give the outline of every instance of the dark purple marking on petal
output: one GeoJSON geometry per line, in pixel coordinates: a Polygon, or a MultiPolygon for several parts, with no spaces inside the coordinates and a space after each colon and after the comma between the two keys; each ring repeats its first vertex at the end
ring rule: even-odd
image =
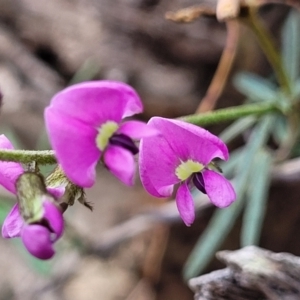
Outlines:
{"type": "Polygon", "coordinates": [[[202,193],[207,194],[205,187],[203,176],[201,172],[200,172],[193,174],[193,182],[196,188],[202,192],[202,193]]]}
{"type": "Polygon", "coordinates": [[[119,146],[129,151],[134,155],[138,153],[139,151],[138,147],[135,144],[130,137],[127,136],[123,134],[114,134],[110,139],[110,144],[115,146],[119,146]]]}
{"type": "Polygon", "coordinates": [[[64,221],[61,210],[56,206],[56,204],[46,199],[45,198],[43,205],[44,209],[44,213],[43,220],[46,226],[49,230],[49,231],[54,233],[57,239],[62,235],[64,228],[64,221]]]}

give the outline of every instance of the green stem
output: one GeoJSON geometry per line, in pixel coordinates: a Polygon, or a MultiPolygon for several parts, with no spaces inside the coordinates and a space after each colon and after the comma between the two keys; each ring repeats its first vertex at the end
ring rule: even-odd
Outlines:
{"type": "MultiPolygon", "coordinates": [[[[280,112],[279,108],[272,104],[248,104],[229,108],[221,109],[201,114],[192,115],[181,117],[180,119],[193,124],[204,126],[237,119],[245,116],[252,115],[259,115],[271,112],[280,112]]],[[[0,149],[0,161],[5,161],[25,163],[35,162],[42,165],[58,163],[57,162],[54,151],[47,150],[43,151],[17,150],[0,149]]]]}
{"type": "Polygon", "coordinates": [[[291,94],[291,88],[290,81],[283,66],[281,57],[276,48],[273,40],[271,36],[261,22],[257,17],[256,9],[252,9],[247,16],[246,20],[246,24],[250,27],[256,36],[261,47],[266,56],[270,63],[277,77],[278,81],[282,88],[287,94],[291,94]]]}
{"type": "Polygon", "coordinates": [[[20,150],[14,150],[0,149],[0,160],[3,161],[17,162],[24,163],[29,163],[34,161],[39,164],[43,165],[48,164],[53,164],[57,163],[54,151],[47,150],[43,151],[20,150]]]}
{"type": "Polygon", "coordinates": [[[260,115],[265,114],[271,112],[280,112],[279,108],[273,104],[269,103],[268,104],[264,103],[265,104],[249,104],[238,106],[211,111],[206,113],[185,116],[180,118],[182,120],[196,125],[203,126],[210,125],[222,122],[235,120],[249,115],[260,115]]]}

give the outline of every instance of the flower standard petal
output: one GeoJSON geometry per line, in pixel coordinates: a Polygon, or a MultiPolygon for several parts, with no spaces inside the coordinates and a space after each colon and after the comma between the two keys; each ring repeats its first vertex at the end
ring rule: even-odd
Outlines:
{"type": "Polygon", "coordinates": [[[148,126],[146,123],[138,121],[127,121],[120,125],[118,132],[126,135],[135,140],[138,140],[145,137],[154,136],[159,134],[159,131],[153,128],[148,126]]]}
{"type": "Polygon", "coordinates": [[[230,182],[224,177],[220,174],[216,172],[210,170],[206,170],[201,174],[203,174],[203,178],[206,192],[211,202],[218,207],[223,208],[228,206],[236,199],[236,195],[234,190],[230,182]]]}
{"type": "Polygon", "coordinates": [[[176,202],[179,213],[182,219],[187,226],[190,226],[194,221],[195,217],[195,213],[194,202],[191,194],[188,187],[187,181],[184,181],[179,187],[176,194],[176,202]]]}
{"type": "Polygon", "coordinates": [[[61,210],[53,203],[51,199],[47,199],[47,196],[43,201],[44,214],[43,217],[47,221],[50,228],[52,229],[56,236],[55,240],[56,240],[62,235],[64,228],[64,222],[61,210]]]}
{"type": "Polygon", "coordinates": [[[180,182],[180,179],[176,176],[175,172],[176,168],[180,165],[181,161],[180,160],[167,141],[164,137],[159,135],[160,136],[154,136],[143,138],[140,143],[139,166],[140,176],[142,183],[144,187],[148,192],[154,196],[159,197],[166,197],[171,196],[172,192],[172,188],[169,187],[180,182]],[[166,192],[169,191],[169,194],[166,192]]]}
{"type": "Polygon", "coordinates": [[[219,138],[208,131],[198,126],[181,121],[168,119],[159,117],[150,118],[148,124],[160,131],[165,138],[176,155],[183,161],[190,159],[201,163],[206,166],[213,158],[218,157],[227,161],[229,155],[227,147],[219,138]]]}
{"type": "Polygon", "coordinates": [[[18,204],[15,204],[5,219],[2,226],[2,235],[4,238],[8,238],[19,237],[20,235],[21,230],[24,225],[24,222],[20,214],[18,204]]]}
{"type": "MultiPolygon", "coordinates": [[[[16,192],[15,183],[17,178],[23,173],[23,169],[20,163],[0,161],[0,185],[1,185],[11,192],[14,193],[16,192]]],[[[14,149],[13,145],[10,142],[6,137],[4,134],[0,135],[0,149],[14,149]]]]}
{"type": "Polygon", "coordinates": [[[29,252],[31,254],[36,257],[40,259],[49,259],[53,256],[55,252],[53,248],[51,237],[51,232],[45,227],[41,225],[35,224],[30,224],[32,225],[27,225],[23,227],[21,234],[22,241],[24,245],[29,252]]]}
{"type": "Polygon", "coordinates": [[[54,108],[65,114],[84,122],[95,127],[99,126],[108,120],[117,122],[118,123],[125,117],[142,112],[143,107],[139,97],[132,87],[122,82],[108,81],[102,80],[104,81],[93,81],[77,84],[65,89],[54,96],[51,102],[50,108],[54,108]]]}
{"type": "Polygon", "coordinates": [[[134,184],[135,165],[134,158],[131,152],[121,147],[110,145],[104,153],[104,161],[106,166],[110,171],[112,173],[120,180],[125,184],[130,186],[134,184]]]}
{"type": "Polygon", "coordinates": [[[207,130],[201,127],[179,120],[171,119],[170,121],[175,124],[183,128],[197,136],[202,139],[205,139],[207,143],[207,147],[209,144],[212,149],[210,150],[213,154],[211,160],[216,157],[220,158],[224,160],[228,160],[229,156],[229,154],[228,149],[226,145],[220,138],[213,134],[212,134],[207,130]]]}
{"type": "Polygon", "coordinates": [[[0,149],[14,149],[13,145],[12,144],[7,137],[3,134],[1,134],[0,137],[0,149]]]}
{"type": "Polygon", "coordinates": [[[51,144],[56,153],[57,158],[63,169],[67,177],[74,183],[82,187],[90,187],[94,184],[96,175],[95,173],[95,169],[98,159],[100,158],[101,152],[96,146],[95,140],[97,135],[97,130],[73,118],[67,116],[62,113],[50,108],[48,108],[45,113],[46,126],[48,131],[51,144]]]}

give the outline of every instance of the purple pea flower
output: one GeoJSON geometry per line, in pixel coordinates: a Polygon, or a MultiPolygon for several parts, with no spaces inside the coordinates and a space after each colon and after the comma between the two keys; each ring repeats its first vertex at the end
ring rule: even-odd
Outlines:
{"type": "Polygon", "coordinates": [[[104,164],[119,180],[128,185],[133,185],[135,169],[134,155],[138,153],[138,149],[133,141],[145,137],[155,135],[156,131],[148,127],[145,123],[131,120],[121,123],[122,119],[142,112],[143,106],[137,93],[128,85],[120,82],[106,81],[94,81],[77,84],[65,89],[54,96],[49,107],[45,111],[45,121],[51,144],[56,153],[57,158],[68,178],[75,184],[82,187],[90,187],[94,184],[96,175],[95,170],[97,163],[100,159],[104,164]]]}
{"type": "MultiPolygon", "coordinates": [[[[21,210],[19,203],[15,204],[10,212],[4,221],[2,228],[2,237],[7,238],[20,237],[27,250],[34,256],[41,259],[50,259],[54,254],[53,243],[62,235],[64,227],[64,223],[61,211],[55,203],[54,197],[59,197],[64,193],[64,189],[59,188],[53,189],[49,188],[47,192],[41,194],[26,190],[21,192],[29,195],[30,201],[26,209],[26,203],[22,203],[22,208],[21,210]],[[22,209],[25,211],[26,219],[22,215],[22,209]]],[[[21,164],[13,162],[6,162],[0,161],[0,184],[12,193],[17,194],[16,186],[21,177],[25,174],[21,164]]],[[[13,149],[12,143],[3,135],[0,135],[0,148],[5,149],[13,149]]],[[[37,180],[41,180],[38,175],[32,173],[28,173],[24,176],[36,176],[37,180]]]]}
{"type": "Polygon", "coordinates": [[[220,139],[206,130],[197,126],[177,120],[154,117],[148,123],[149,127],[160,131],[161,135],[151,137],[143,138],[140,144],[140,173],[142,184],[147,191],[154,196],[159,197],[169,197],[173,194],[174,185],[179,184],[176,196],[176,202],[181,218],[188,227],[193,223],[195,216],[193,199],[189,187],[194,186],[203,193],[207,194],[211,202],[215,205],[222,208],[230,205],[236,198],[235,192],[230,182],[217,172],[212,160],[217,157],[227,161],[229,156],[227,147],[220,139]]]}
{"type": "Polygon", "coordinates": [[[2,230],[2,236],[5,238],[9,238],[20,237],[25,247],[30,254],[40,259],[50,259],[55,253],[53,245],[62,235],[64,227],[64,223],[61,211],[53,202],[55,200],[49,195],[44,195],[41,200],[41,205],[38,213],[34,219],[25,221],[22,217],[19,209],[19,205],[15,204],[3,223],[2,230]]]}

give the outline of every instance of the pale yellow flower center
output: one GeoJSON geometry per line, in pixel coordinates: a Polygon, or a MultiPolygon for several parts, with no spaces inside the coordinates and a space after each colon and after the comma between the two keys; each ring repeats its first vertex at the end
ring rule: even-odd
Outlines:
{"type": "Polygon", "coordinates": [[[183,162],[176,168],[175,172],[177,177],[182,181],[186,180],[188,178],[194,173],[200,172],[204,169],[204,165],[201,164],[201,163],[193,161],[194,160],[188,160],[184,162],[183,162]]]}
{"type": "Polygon", "coordinates": [[[102,151],[105,149],[109,142],[109,140],[117,130],[119,126],[118,125],[116,122],[112,121],[107,121],[106,123],[102,124],[100,128],[98,128],[98,134],[96,138],[96,144],[98,148],[102,151]]]}

